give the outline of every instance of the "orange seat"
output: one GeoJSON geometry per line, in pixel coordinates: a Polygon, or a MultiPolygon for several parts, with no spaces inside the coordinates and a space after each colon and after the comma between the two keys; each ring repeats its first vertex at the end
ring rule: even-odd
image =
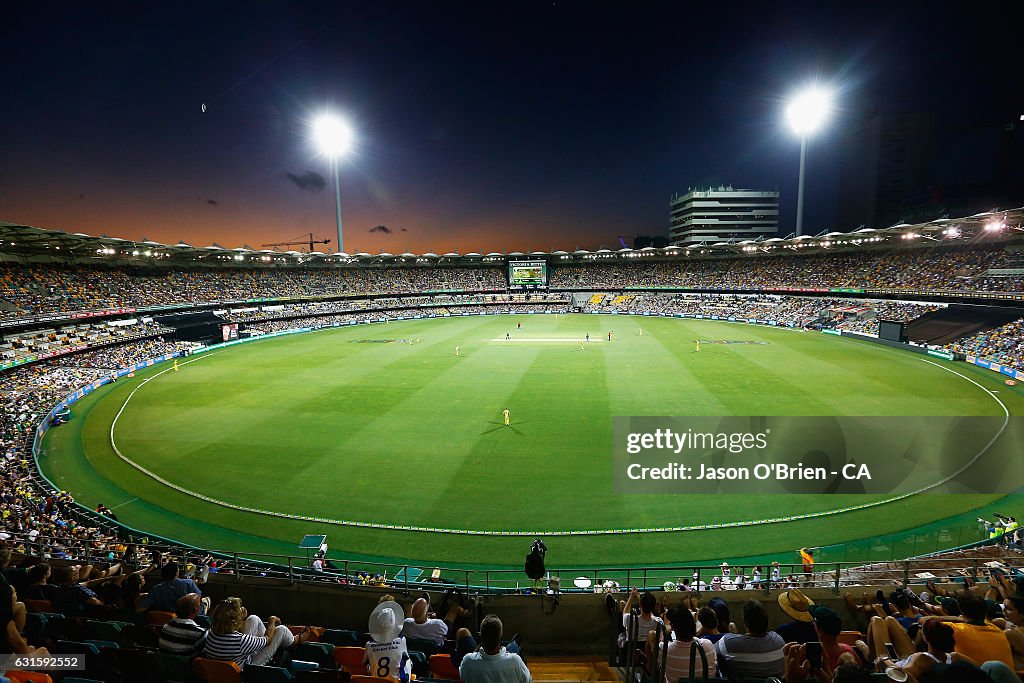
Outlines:
{"type": "Polygon", "coordinates": [[[216,660],[199,657],[194,660],[194,670],[199,679],[208,683],[242,683],[241,670],[237,664],[231,661],[216,660]]]}
{"type": "Polygon", "coordinates": [[[146,613],[147,623],[151,625],[161,626],[175,617],[175,613],[171,612],[155,610],[151,610],[146,613]]]}
{"type": "Polygon", "coordinates": [[[40,672],[35,672],[15,670],[8,670],[5,675],[14,683],[53,683],[52,678],[47,674],[40,672]]]}
{"type": "Polygon", "coordinates": [[[838,642],[845,645],[853,646],[857,640],[865,640],[865,636],[857,631],[842,631],[838,637],[838,642]]]}
{"type": "Polygon", "coordinates": [[[366,665],[365,661],[366,655],[365,648],[361,647],[346,646],[338,647],[336,646],[333,651],[334,660],[339,669],[343,669],[353,675],[361,675],[366,673],[366,665]]]}
{"type": "Polygon", "coordinates": [[[430,656],[429,661],[429,667],[431,674],[431,678],[460,681],[459,671],[453,663],[449,654],[435,654],[430,656]]]}

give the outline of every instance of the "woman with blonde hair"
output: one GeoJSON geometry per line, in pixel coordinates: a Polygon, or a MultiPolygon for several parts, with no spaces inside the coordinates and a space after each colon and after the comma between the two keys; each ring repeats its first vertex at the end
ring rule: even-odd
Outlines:
{"type": "Polygon", "coordinates": [[[216,605],[211,614],[211,626],[204,652],[205,656],[212,659],[233,661],[243,668],[248,664],[266,665],[282,649],[290,646],[296,641],[293,635],[277,616],[270,616],[265,627],[259,616],[249,614],[242,604],[240,598],[227,598],[216,605]]]}

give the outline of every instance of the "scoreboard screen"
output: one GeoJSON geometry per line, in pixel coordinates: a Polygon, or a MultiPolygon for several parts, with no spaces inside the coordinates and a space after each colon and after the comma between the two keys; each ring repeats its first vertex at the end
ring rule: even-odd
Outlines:
{"type": "Polygon", "coordinates": [[[520,262],[509,262],[509,279],[510,287],[515,288],[534,288],[547,286],[547,263],[544,261],[518,261],[520,262]]]}
{"type": "Polygon", "coordinates": [[[906,342],[905,327],[904,322],[883,320],[879,319],[879,338],[897,342],[906,342]]]}
{"type": "Polygon", "coordinates": [[[222,340],[225,342],[238,339],[238,323],[226,324],[222,325],[222,340]]]}

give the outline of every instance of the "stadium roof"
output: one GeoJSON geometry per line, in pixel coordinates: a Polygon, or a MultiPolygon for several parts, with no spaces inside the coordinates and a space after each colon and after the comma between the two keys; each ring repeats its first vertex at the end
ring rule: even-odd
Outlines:
{"type": "Polygon", "coordinates": [[[544,258],[565,261],[643,258],[647,259],[734,255],[795,251],[811,251],[869,247],[878,243],[904,244],[908,241],[943,243],[966,243],[1017,238],[1024,240],[1024,207],[986,212],[963,218],[942,218],[919,224],[900,223],[887,228],[864,228],[848,233],[821,231],[820,235],[693,244],[655,248],[609,250],[605,247],[595,250],[511,252],[427,253],[337,253],[257,250],[247,247],[226,248],[215,243],[204,247],[193,246],[183,241],[166,245],[146,238],[137,241],[103,235],[95,236],[0,221],[0,255],[8,260],[27,259],[73,260],[78,263],[95,262],[172,263],[177,265],[245,266],[250,265],[287,266],[349,266],[389,264],[429,265],[435,263],[458,264],[491,263],[524,258],[544,258]]]}

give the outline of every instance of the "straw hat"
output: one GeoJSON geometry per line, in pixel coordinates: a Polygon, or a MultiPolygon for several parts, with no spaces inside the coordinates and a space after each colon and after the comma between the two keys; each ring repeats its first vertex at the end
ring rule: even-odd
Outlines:
{"type": "Polygon", "coordinates": [[[781,609],[789,616],[795,620],[809,623],[814,620],[808,609],[815,604],[798,589],[790,589],[779,594],[778,599],[778,603],[781,609]]]}

